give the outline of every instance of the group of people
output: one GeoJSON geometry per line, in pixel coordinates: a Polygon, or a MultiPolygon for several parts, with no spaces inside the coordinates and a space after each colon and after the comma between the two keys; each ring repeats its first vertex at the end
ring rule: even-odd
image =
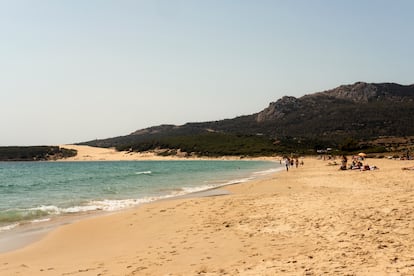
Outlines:
{"type": "Polygon", "coordinates": [[[364,165],[362,161],[364,160],[364,158],[359,156],[354,156],[352,159],[352,161],[349,167],[347,167],[347,164],[348,160],[346,156],[344,155],[343,154],[341,161],[340,171],[341,170],[345,170],[349,169],[354,170],[360,170],[362,171],[379,169],[375,166],[370,166],[367,164],[364,165]]]}
{"type": "MultiPolygon", "coordinates": [[[[296,166],[297,169],[299,165],[303,166],[304,165],[304,161],[302,159],[299,163],[299,159],[297,158],[293,158],[285,157],[284,159],[284,163],[286,167],[286,171],[288,171],[290,166],[291,167],[296,166]]],[[[282,160],[280,160],[280,163],[282,163],[282,160]]]]}

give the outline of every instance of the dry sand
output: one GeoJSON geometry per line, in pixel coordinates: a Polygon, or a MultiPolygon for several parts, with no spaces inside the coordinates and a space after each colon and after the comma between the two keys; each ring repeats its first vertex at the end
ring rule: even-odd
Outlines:
{"type": "Polygon", "coordinates": [[[225,187],[233,194],[221,196],[160,201],[116,214],[88,219],[58,228],[39,241],[19,250],[0,255],[0,275],[230,275],[414,275],[414,171],[402,171],[402,167],[412,166],[414,161],[400,161],[370,158],[369,163],[381,169],[374,171],[339,171],[337,166],[327,166],[327,162],[313,159],[305,159],[305,166],[277,173],[266,179],[225,187]]]}
{"type": "MultiPolygon", "coordinates": [[[[240,159],[240,156],[224,156],[220,158],[201,158],[193,156],[188,157],[183,153],[178,151],[178,155],[165,156],[157,155],[156,151],[140,152],[117,151],[113,148],[102,148],[94,147],[83,145],[66,145],[59,145],[60,147],[68,149],[74,149],[78,151],[76,156],[60,160],[58,161],[124,161],[147,160],[166,160],[199,159],[221,159],[226,160],[240,159]]],[[[256,159],[266,160],[273,159],[275,158],[261,157],[259,158],[253,158],[256,159]]]]}
{"type": "Polygon", "coordinates": [[[60,147],[68,149],[74,149],[78,152],[76,156],[64,159],[63,161],[118,161],[141,160],[155,160],[166,159],[169,157],[164,157],[158,156],[153,152],[148,152],[142,153],[121,151],[117,151],[113,148],[101,148],[93,147],[82,145],[60,145],[60,147]]]}

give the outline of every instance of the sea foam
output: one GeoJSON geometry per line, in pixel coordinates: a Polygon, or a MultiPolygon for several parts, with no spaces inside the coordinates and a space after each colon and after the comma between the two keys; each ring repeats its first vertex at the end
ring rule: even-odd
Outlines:
{"type": "Polygon", "coordinates": [[[152,172],[150,171],[142,171],[134,173],[137,175],[146,174],[152,174],[152,172]]]}
{"type": "Polygon", "coordinates": [[[20,223],[16,223],[12,224],[3,226],[0,227],[0,233],[6,231],[8,231],[18,226],[19,224],[20,223]]]}

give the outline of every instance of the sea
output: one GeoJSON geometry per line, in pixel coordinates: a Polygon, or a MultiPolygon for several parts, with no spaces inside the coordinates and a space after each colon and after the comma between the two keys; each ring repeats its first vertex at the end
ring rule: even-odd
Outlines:
{"type": "Polygon", "coordinates": [[[181,196],[231,184],[246,182],[272,173],[281,169],[279,162],[242,160],[238,161],[218,160],[183,160],[181,161],[114,161],[86,162],[0,162],[0,235],[22,225],[33,225],[51,220],[58,217],[76,214],[117,211],[157,200],[181,196]]]}

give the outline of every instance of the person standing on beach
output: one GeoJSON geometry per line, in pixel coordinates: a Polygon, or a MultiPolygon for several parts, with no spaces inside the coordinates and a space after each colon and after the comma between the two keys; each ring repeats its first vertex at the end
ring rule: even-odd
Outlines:
{"type": "Polygon", "coordinates": [[[290,160],[287,158],[285,158],[285,162],[286,170],[287,172],[289,170],[290,160]]]}
{"type": "Polygon", "coordinates": [[[347,168],[347,158],[344,154],[342,157],[341,164],[341,165],[340,169],[342,170],[346,170],[347,168]]]}

